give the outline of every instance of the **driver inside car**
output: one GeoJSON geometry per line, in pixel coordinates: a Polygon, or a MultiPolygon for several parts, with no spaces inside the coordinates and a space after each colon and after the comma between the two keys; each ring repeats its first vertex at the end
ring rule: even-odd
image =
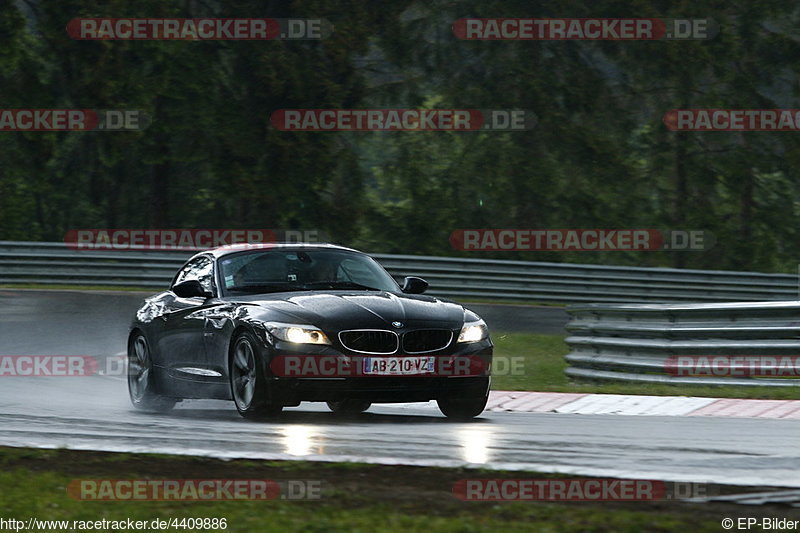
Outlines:
{"type": "Polygon", "coordinates": [[[245,286],[248,274],[248,269],[247,265],[244,265],[234,273],[233,278],[234,281],[233,286],[239,288],[245,286]]]}
{"type": "Polygon", "coordinates": [[[309,273],[308,281],[313,283],[328,282],[336,281],[338,277],[338,264],[333,261],[325,259],[318,259],[312,267],[309,273]]]}

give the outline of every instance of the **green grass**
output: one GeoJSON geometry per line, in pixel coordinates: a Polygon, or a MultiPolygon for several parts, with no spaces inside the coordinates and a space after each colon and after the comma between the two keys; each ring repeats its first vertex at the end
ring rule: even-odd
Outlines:
{"type": "Polygon", "coordinates": [[[518,375],[505,374],[502,364],[495,364],[492,388],[496,390],[507,390],[588,393],[718,397],[727,398],[783,399],[800,399],[800,389],[770,389],[755,387],[712,386],[623,383],[578,383],[570,380],[563,372],[568,366],[563,357],[570,351],[562,336],[557,335],[493,332],[492,337],[495,344],[495,357],[523,357],[522,372],[518,375]]]}
{"type": "MultiPolygon", "coordinates": [[[[452,495],[453,482],[471,477],[492,478],[551,478],[559,476],[520,472],[480,473],[463,469],[427,468],[404,466],[342,465],[323,463],[301,463],[314,466],[314,473],[301,471],[291,462],[223,461],[198,458],[127,454],[117,457],[110,453],[0,448],[0,517],[26,520],[31,516],[43,520],[142,520],[209,517],[227,519],[227,532],[365,532],[442,532],[447,533],[539,531],[546,532],[619,532],[718,531],[721,517],[735,515],[737,508],[729,504],[698,505],[672,501],[644,502],[515,502],[501,503],[460,501],[452,495]],[[67,496],[66,488],[71,481],[81,479],[268,479],[279,481],[313,478],[322,481],[321,499],[305,501],[270,500],[266,501],[210,502],[80,501],[67,496]]],[[[781,516],[800,516],[800,511],[786,510],[781,516]]],[[[750,515],[767,515],[767,510],[758,510],[750,515]]]]}

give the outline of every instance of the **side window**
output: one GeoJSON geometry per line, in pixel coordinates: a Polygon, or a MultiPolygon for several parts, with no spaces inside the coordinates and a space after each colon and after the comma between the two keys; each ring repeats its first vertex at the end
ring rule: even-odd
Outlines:
{"type": "Polygon", "coordinates": [[[175,285],[190,280],[198,280],[207,291],[213,292],[213,260],[206,256],[201,256],[186,264],[176,278],[175,285]]]}

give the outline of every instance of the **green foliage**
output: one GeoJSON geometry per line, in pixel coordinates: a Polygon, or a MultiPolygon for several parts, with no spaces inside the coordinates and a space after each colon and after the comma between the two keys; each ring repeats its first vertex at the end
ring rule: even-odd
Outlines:
{"type": "Polygon", "coordinates": [[[300,0],[287,4],[243,0],[212,2],[140,0],[132,12],[129,2],[42,0],[35,2],[4,2],[0,7],[0,98],[3,108],[130,108],[146,110],[154,120],[144,132],[4,133],[0,136],[0,239],[61,240],[68,229],[98,227],[172,228],[191,227],[321,229],[338,242],[374,251],[457,256],[447,240],[452,230],[468,228],[651,228],[711,231],[718,240],[712,252],[481,253],[478,257],[794,272],[800,195],[800,142],[794,133],[673,133],[660,122],[666,110],[689,107],[799,108],[795,62],[800,55],[800,12],[792,3],[644,2],[638,0],[582,2],[477,1],[379,2],[300,0]],[[65,23],[78,16],[135,16],[220,17],[245,16],[325,18],[334,24],[334,34],[324,41],[75,41],[66,36],[65,23]],[[268,124],[271,111],[289,108],[360,108],[408,107],[534,110],[540,122],[529,132],[302,133],[277,131],[268,124]],[[462,17],[711,17],[721,26],[719,36],[706,41],[460,41],[451,34],[452,21],[462,17]]]}

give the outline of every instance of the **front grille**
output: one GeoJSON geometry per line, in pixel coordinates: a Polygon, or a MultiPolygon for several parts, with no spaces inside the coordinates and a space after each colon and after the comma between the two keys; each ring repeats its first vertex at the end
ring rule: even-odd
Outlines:
{"type": "Polygon", "coordinates": [[[340,341],[345,348],[351,351],[362,353],[379,354],[392,354],[398,351],[399,345],[399,338],[395,332],[386,330],[350,330],[340,332],[339,337],[340,341]]]}
{"type": "Polygon", "coordinates": [[[453,335],[452,331],[440,329],[428,329],[426,330],[418,330],[405,333],[402,340],[403,349],[404,353],[413,354],[437,351],[446,348],[451,342],[453,335]]]}

